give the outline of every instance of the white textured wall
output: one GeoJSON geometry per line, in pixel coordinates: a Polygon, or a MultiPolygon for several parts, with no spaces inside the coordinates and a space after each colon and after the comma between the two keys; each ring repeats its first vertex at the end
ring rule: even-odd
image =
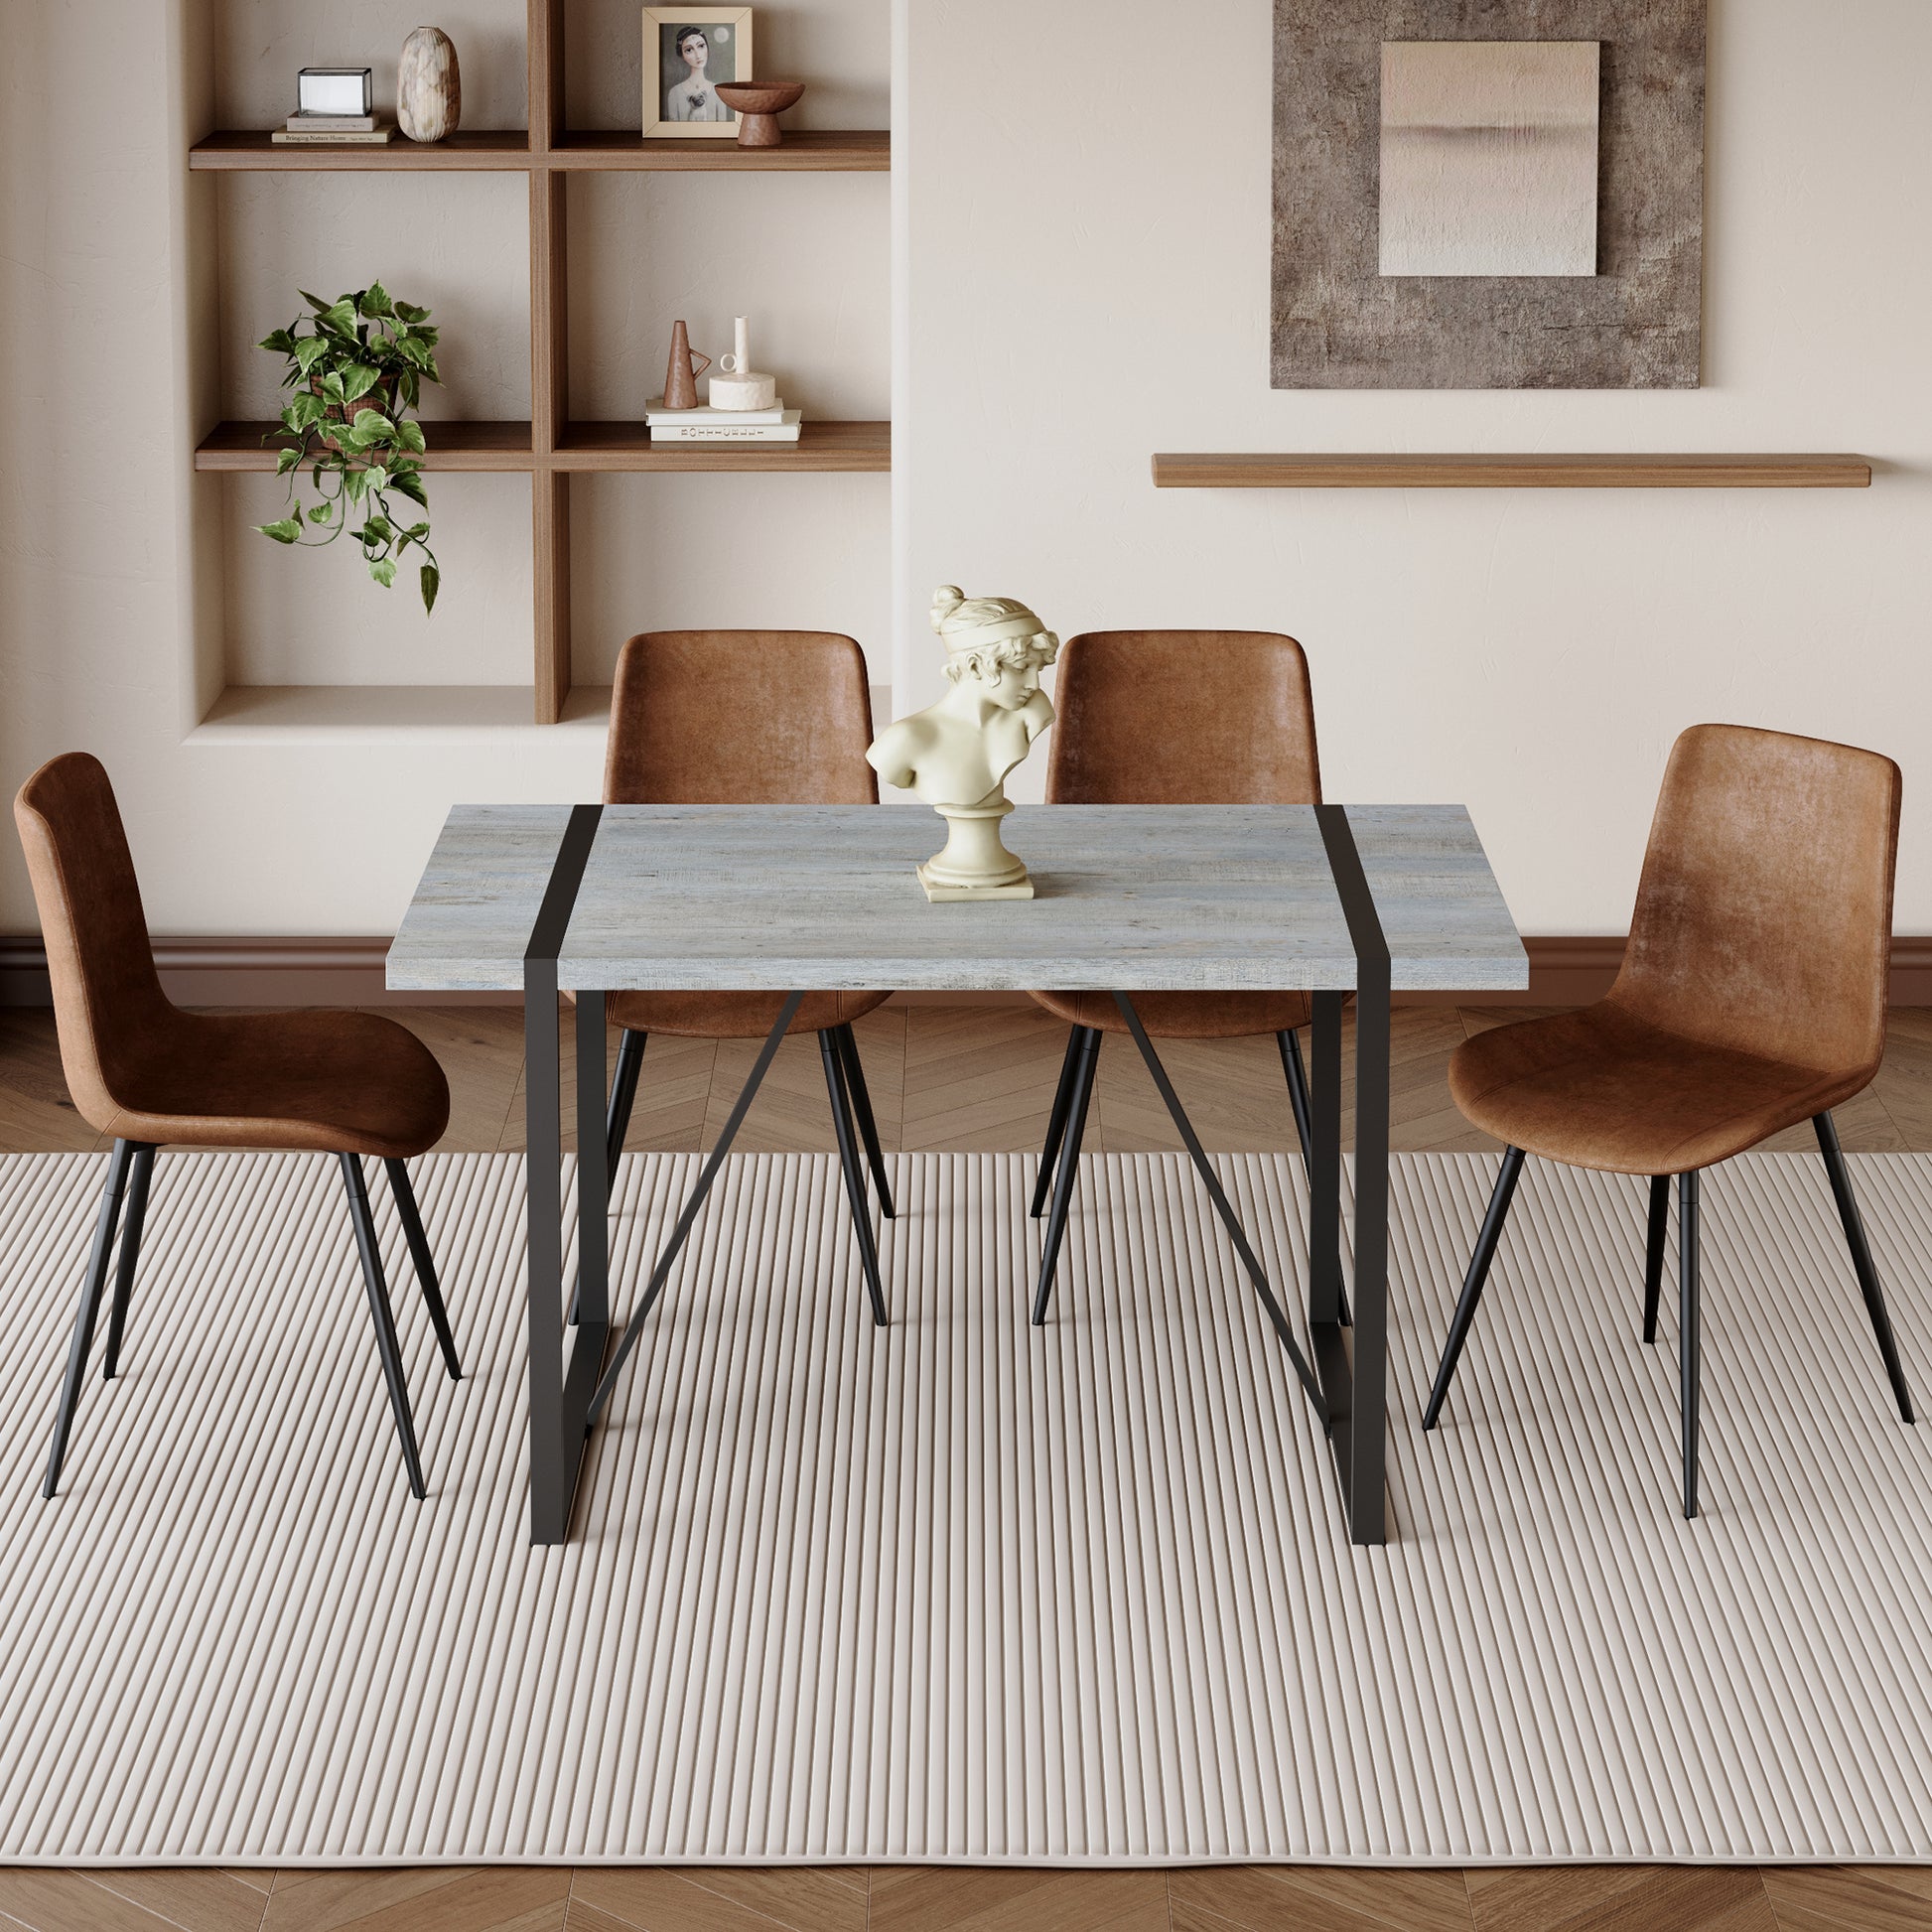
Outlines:
{"type": "Polygon", "coordinates": [[[1665,749],[1684,724],[1720,718],[1838,737],[1887,751],[1907,772],[1898,927],[1932,929],[1932,256],[1921,240],[1932,187],[1932,8],[1922,0],[1714,0],[1711,16],[1705,389],[1695,394],[1271,392],[1268,386],[1271,32],[1268,0],[1202,0],[1184,13],[1215,55],[1214,98],[1163,137],[1185,52],[1166,0],[914,0],[909,12],[910,399],[900,444],[911,526],[901,651],[893,682],[900,710],[936,692],[936,649],[918,631],[928,588],[942,581],[1029,598],[1058,630],[1142,623],[1285,628],[1310,650],[1328,794],[1335,799],[1468,800],[1522,927],[1543,933],[1622,930],[1665,749]],[[1154,450],[1859,451],[1883,460],[1871,492],[1156,492],[1148,480],[1154,450]]]}
{"type": "MultiPolygon", "coordinates": [[[[1218,103],[1170,138],[1150,116],[1172,96],[1177,14],[1154,0],[901,0],[901,263],[899,708],[937,688],[922,601],[940,580],[1028,595],[1059,629],[1127,622],[1280,625],[1310,646],[1331,796],[1469,799],[1526,930],[1619,930],[1664,751],[1681,724],[1709,716],[1798,727],[1888,749],[1908,772],[1899,926],[1932,931],[1932,846],[1927,843],[1932,265],[1918,239],[1932,181],[1932,9],[1919,0],[1714,0],[1711,70],[1707,384],[1697,395],[1271,393],[1266,386],[1270,72],[1268,0],[1203,0],[1189,16],[1221,50],[1218,103]],[[1154,449],[1862,449],[1882,460],[1877,487],[1863,493],[1154,492],[1146,473],[1154,449]]],[[[0,785],[72,745],[99,751],[120,784],[155,925],[164,931],[375,931],[393,924],[449,801],[594,795],[603,748],[596,728],[393,730],[350,725],[269,737],[187,735],[228,675],[482,683],[526,677],[528,542],[521,479],[435,479],[448,600],[430,627],[336,555],[297,563],[246,534],[258,485],[190,478],[192,424],[249,400],[240,326],[309,260],[403,259],[468,331],[435,413],[495,415],[523,401],[522,214],[492,182],[191,183],[180,162],[191,125],[273,116],[301,63],[394,55],[399,16],[375,1],[77,0],[0,8],[0,326],[17,352],[0,429],[0,785]],[[202,346],[214,311],[227,313],[227,396],[202,346]],[[196,548],[221,597],[195,601],[196,548]],[[194,281],[221,255],[220,289],[194,281]]],[[[580,380],[614,407],[662,360],[651,258],[714,329],[759,261],[739,222],[769,218],[769,303],[823,407],[885,408],[887,183],[780,183],[757,210],[723,206],[744,184],[599,182],[583,194],[608,245],[572,287],[580,380]]],[[[648,622],[816,621],[851,629],[885,658],[887,479],[602,480],[580,492],[579,675],[596,678],[622,632],[648,622]]],[[[830,76],[799,111],[807,123],[885,123],[888,0],[818,0],[766,16],[762,67],[830,76]]],[[[635,6],[587,0],[572,10],[572,111],[583,125],[630,121],[635,6]]],[[[521,118],[519,0],[451,0],[474,126],[521,118]]],[[[34,923],[16,846],[0,840],[0,928],[34,923]]]]}

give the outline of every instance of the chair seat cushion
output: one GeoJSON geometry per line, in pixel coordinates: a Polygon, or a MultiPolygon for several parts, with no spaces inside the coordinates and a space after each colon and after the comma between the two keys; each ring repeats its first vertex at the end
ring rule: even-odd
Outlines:
{"type": "Polygon", "coordinates": [[[448,1082],[431,1051],[404,1026],[375,1014],[330,1011],[227,1015],[191,1014],[169,1009],[167,1022],[144,1038],[137,1062],[113,1068],[112,1094],[118,1111],[100,1127],[120,1138],[166,1145],[353,1153],[374,1158],[411,1158],[439,1141],[449,1121],[448,1082]]]}
{"type": "Polygon", "coordinates": [[[1456,1047],[1448,1069],[1451,1096],[1470,1123],[1506,1144],[1567,1165],[1632,1174],[1676,1174],[1710,1167],[1850,1098],[1867,1084],[1876,1068],[1830,1071],[1766,1058],[1664,1031],[1606,998],[1590,1008],[1491,1029],[1456,1047]]]}
{"type": "MultiPolygon", "coordinates": [[[[1144,991],[1132,994],[1135,1009],[1151,1038],[1231,1038],[1296,1030],[1309,1024],[1311,1011],[1310,995],[1301,991],[1255,993],[1144,991]]],[[[1071,1025],[1109,1034],[1128,1034],[1127,1024],[1112,993],[1107,991],[1059,992],[1035,991],[1029,996],[1046,1010],[1071,1025]]]]}
{"type": "MultiPolygon", "coordinates": [[[[777,1020],[785,998],[782,993],[696,991],[624,991],[608,996],[607,1023],[642,1033],[695,1038],[763,1038],[777,1020]]],[[[892,997],[890,992],[815,991],[807,993],[787,1035],[815,1032],[850,1023],[879,1008],[892,997]]]]}

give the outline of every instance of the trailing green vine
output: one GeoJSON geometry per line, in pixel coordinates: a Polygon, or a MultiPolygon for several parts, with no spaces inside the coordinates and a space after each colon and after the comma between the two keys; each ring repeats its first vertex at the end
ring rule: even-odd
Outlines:
{"type": "Polygon", "coordinates": [[[392,587],[404,553],[414,546],[423,555],[418,581],[425,612],[433,610],[440,583],[440,570],[428,542],[429,520],[406,521],[391,502],[391,492],[427,510],[420,459],[426,451],[424,431],[406,412],[417,407],[422,379],[440,383],[434,352],[439,331],[428,325],[428,310],[392,300],[379,282],[330,303],[302,290],[313,313],[262,340],[258,346],[288,359],[282,385],[297,391],[266,441],[280,444],[276,474],[288,478],[289,516],[255,527],[276,543],[320,547],[337,540],[359,514],[363,521],[352,532],[370,576],[385,589],[392,587]],[[319,500],[305,507],[299,489],[304,469],[319,500]]]}

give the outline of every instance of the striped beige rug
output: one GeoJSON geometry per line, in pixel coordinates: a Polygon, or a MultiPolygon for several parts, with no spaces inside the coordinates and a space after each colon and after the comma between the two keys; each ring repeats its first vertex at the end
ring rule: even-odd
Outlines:
{"type": "MultiPolygon", "coordinates": [[[[1674,1349],[1638,1344],[1643,1206],[1636,1183],[1533,1168],[1442,1434],[1423,1440],[1415,1417],[1492,1166],[1478,1157],[1406,1158],[1397,1165],[1390,1549],[1345,1544],[1323,1448],[1187,1169],[1170,1156],[1089,1160],[1052,1327],[1026,1327],[1029,1159],[899,1157],[902,1214],[884,1242],[895,1326],[869,1325],[829,1157],[735,1159],[595,1451],[572,1547],[525,1545],[519,1160],[499,1155],[426,1160],[419,1183],[471,1380],[443,1380],[392,1217],[384,1223],[432,1496],[412,1504],[397,1461],[333,1165],[313,1157],[164,1156],[122,1383],[87,1388],[62,1498],[43,1505],[36,1485],[100,1158],[10,1157],[0,1176],[0,1861],[544,1861],[1927,1859],[1932,1848],[1932,1431],[1895,1422],[1815,1160],[1748,1157],[1706,1184],[1706,1517],[1678,1518],[1674,1349]]],[[[1932,1402],[1932,1159],[1870,1155],[1854,1163],[1915,1389],[1932,1402]]],[[[1299,1171],[1262,1155],[1221,1165],[1272,1268],[1302,1265],[1299,1171]]],[[[694,1167],[682,1156],[625,1162],[617,1277],[634,1285],[694,1167]]]]}

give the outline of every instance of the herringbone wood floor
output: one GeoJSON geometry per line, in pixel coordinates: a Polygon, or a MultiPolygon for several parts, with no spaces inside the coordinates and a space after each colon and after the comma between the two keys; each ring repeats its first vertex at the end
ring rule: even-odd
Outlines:
{"type": "MultiPolygon", "coordinates": [[[[927,1868],[434,1867],[387,1871],[0,1870],[0,1927],[46,1932],[1896,1932],[1932,1927],[1932,1868],[1592,1866],[1453,1870],[1260,1866],[1138,1871],[927,1868]]],[[[876,1013],[858,1029],[884,1144],[905,1150],[1036,1148],[1057,1074],[1063,1030],[1029,1009],[912,1007],[876,1013]]],[[[507,1150],[521,1146],[521,1023],[514,1009],[413,1009],[396,1013],[438,1052],[454,1088],[448,1150],[507,1150]]],[[[1294,1138],[1272,1040],[1171,1045],[1163,1054],[1210,1150],[1290,1149],[1294,1138]]],[[[754,1043],[652,1041],[628,1145],[634,1149],[693,1150],[712,1143],[756,1050],[754,1043]]],[[[1395,1016],[1393,1142],[1408,1151],[1485,1148],[1454,1112],[1444,1081],[1449,1051],[1472,1031],[1526,1016],[1523,1010],[1414,1008],[1395,1016]]],[[[0,1012],[0,1150],[94,1149],[102,1143],[68,1100],[50,1015],[0,1012]]],[[[1896,1010],[1881,1075],[1839,1119],[1846,1147],[1860,1151],[1932,1149],[1932,1010],[1896,1010]]],[[[787,1041],[739,1143],[748,1150],[829,1149],[833,1143],[814,1041],[787,1041]]],[[[1173,1148],[1173,1130],[1131,1045],[1107,1042],[1089,1132],[1091,1151],[1173,1148]]]]}

